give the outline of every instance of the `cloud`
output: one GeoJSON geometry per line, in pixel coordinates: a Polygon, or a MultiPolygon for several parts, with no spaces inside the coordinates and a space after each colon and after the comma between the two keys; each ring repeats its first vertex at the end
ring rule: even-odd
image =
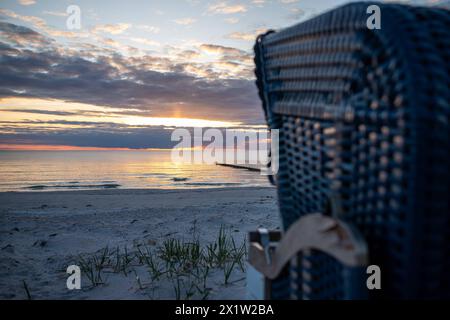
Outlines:
{"type": "Polygon", "coordinates": [[[43,14],[55,16],[61,17],[65,17],[69,15],[65,12],[53,11],[43,11],[43,14]]]}
{"type": "MultiPolygon", "coordinates": [[[[116,108],[137,109],[148,112],[150,116],[167,117],[175,115],[181,117],[218,119],[223,120],[237,120],[250,123],[256,122],[261,123],[263,118],[251,72],[253,68],[243,65],[249,61],[248,54],[235,48],[204,44],[202,49],[220,53],[220,59],[214,63],[179,63],[167,58],[148,55],[126,57],[117,52],[104,51],[97,55],[89,55],[85,58],[75,52],[62,50],[54,46],[43,49],[26,50],[4,43],[0,45],[0,55],[2,62],[0,66],[0,97],[34,97],[62,100],[116,108]]],[[[8,39],[16,39],[21,37],[33,38],[46,44],[52,41],[28,28],[2,23],[2,30],[8,39]]],[[[195,52],[180,51],[180,54],[195,56],[195,52]]]]}
{"type": "Polygon", "coordinates": [[[199,58],[200,56],[199,52],[192,50],[184,50],[178,53],[177,54],[178,57],[184,60],[189,60],[199,58]]]}
{"type": "Polygon", "coordinates": [[[57,111],[51,110],[31,109],[8,109],[5,111],[12,112],[24,113],[39,114],[49,115],[66,116],[75,116],[80,114],[75,112],[57,111]]]}
{"type": "Polygon", "coordinates": [[[40,17],[30,16],[25,16],[17,14],[14,12],[10,10],[6,9],[0,9],[0,15],[4,15],[5,16],[23,21],[31,24],[38,28],[43,29],[47,28],[47,24],[44,19],[38,18],[40,17]]]}
{"type": "Polygon", "coordinates": [[[109,33],[115,35],[120,34],[124,32],[131,27],[131,25],[126,23],[119,23],[117,24],[109,24],[99,25],[95,26],[92,30],[93,33],[109,33]]]}
{"type": "Polygon", "coordinates": [[[226,37],[230,39],[240,40],[247,41],[255,41],[257,36],[267,31],[267,29],[265,28],[260,28],[252,32],[234,32],[227,35],[226,37]]]}
{"type": "Polygon", "coordinates": [[[18,2],[22,5],[26,6],[35,4],[37,2],[34,0],[19,0],[18,2]]]}
{"type": "Polygon", "coordinates": [[[5,131],[13,131],[14,133],[0,133],[0,144],[65,145],[84,147],[128,148],[136,149],[149,148],[170,148],[177,143],[171,141],[171,130],[167,130],[163,127],[140,127],[111,123],[91,122],[69,121],[49,121],[47,122],[23,121],[14,123],[0,123],[1,128],[5,131]]]}
{"type": "Polygon", "coordinates": [[[215,4],[211,4],[208,8],[208,12],[210,13],[217,14],[229,14],[242,13],[247,11],[247,9],[245,5],[239,4],[235,4],[231,5],[226,2],[219,2],[215,4]]]}
{"type": "MultiPolygon", "coordinates": [[[[133,149],[156,148],[171,148],[179,142],[171,141],[172,130],[166,130],[169,128],[162,126],[134,126],[123,124],[89,121],[69,121],[65,120],[39,121],[26,121],[28,120],[13,122],[0,120],[0,145],[22,145],[26,144],[35,145],[59,145],[83,147],[116,148],[129,148],[133,149]]],[[[247,129],[262,129],[259,127],[250,127],[247,129]]],[[[189,130],[193,137],[193,131],[190,127],[189,130]]],[[[224,130],[225,128],[218,127],[219,130],[224,130]]]]}
{"type": "Polygon", "coordinates": [[[215,58],[213,61],[208,64],[208,72],[212,73],[207,78],[221,78],[225,75],[227,77],[243,77],[249,79],[253,78],[253,62],[252,55],[244,51],[235,48],[210,44],[203,44],[199,46],[199,50],[204,53],[211,55],[215,58]]]}
{"type": "Polygon", "coordinates": [[[239,71],[242,67],[242,65],[238,63],[230,61],[220,61],[213,64],[217,67],[218,67],[230,70],[231,71],[239,71]]]}
{"type": "MultiPolygon", "coordinates": [[[[115,54],[120,52],[130,54],[132,55],[141,53],[139,49],[128,45],[124,45],[123,43],[110,38],[96,36],[95,38],[98,44],[102,44],[102,47],[99,47],[84,43],[79,46],[85,50],[89,50],[89,52],[83,52],[85,58],[93,59],[106,54],[115,54]]],[[[75,51],[72,53],[75,55],[81,56],[79,52],[75,51]]]]}
{"type": "Polygon", "coordinates": [[[290,10],[291,14],[289,16],[288,14],[288,19],[295,20],[299,20],[304,17],[305,17],[306,12],[303,10],[299,8],[293,8],[291,9],[290,10]]]}
{"type": "Polygon", "coordinates": [[[207,53],[218,54],[237,55],[239,55],[243,53],[243,51],[235,48],[222,46],[218,45],[208,44],[203,44],[198,48],[203,51],[207,53]]]}
{"type": "Polygon", "coordinates": [[[146,38],[133,37],[129,39],[131,40],[131,41],[146,45],[151,46],[160,46],[161,44],[159,42],[151,40],[146,38]]]}
{"type": "Polygon", "coordinates": [[[34,28],[38,29],[42,32],[54,37],[78,38],[85,38],[89,36],[89,33],[85,32],[74,32],[62,30],[55,29],[48,26],[45,20],[41,18],[33,16],[26,16],[17,14],[11,10],[5,9],[0,9],[0,15],[19,20],[31,24],[34,28]]]}
{"type": "Polygon", "coordinates": [[[227,38],[239,40],[250,41],[255,41],[256,39],[256,37],[254,33],[235,32],[234,32],[227,35],[227,38]]]}
{"type": "MultiPolygon", "coordinates": [[[[154,148],[171,146],[170,131],[160,127],[136,126],[110,122],[106,117],[175,117],[241,122],[245,124],[263,124],[264,120],[253,78],[252,54],[235,48],[205,43],[195,45],[194,49],[172,48],[165,57],[141,52],[137,55],[122,55],[123,50],[139,50],[94,33],[96,43],[80,43],[68,47],[60,44],[51,38],[26,27],[0,21],[0,75],[0,98],[46,99],[103,107],[103,111],[68,109],[63,106],[58,111],[58,105],[50,110],[43,105],[11,105],[10,111],[20,115],[17,121],[0,121],[0,143],[25,142],[29,143],[105,147],[154,148]],[[204,53],[214,54],[204,62],[204,53]],[[81,117],[93,121],[75,121],[81,117]],[[35,119],[55,119],[45,121],[35,119]],[[95,121],[101,117],[103,122],[95,121]]],[[[144,38],[129,38],[133,42],[142,43],[152,40],[144,38]]]]}
{"type": "Polygon", "coordinates": [[[181,25],[190,25],[196,22],[198,20],[191,18],[187,17],[189,18],[183,18],[174,20],[175,23],[181,25]]]}
{"type": "Polygon", "coordinates": [[[0,22],[0,34],[4,40],[13,45],[21,48],[28,47],[43,47],[48,46],[52,44],[53,40],[46,37],[41,34],[34,31],[28,28],[4,22],[0,22]]]}

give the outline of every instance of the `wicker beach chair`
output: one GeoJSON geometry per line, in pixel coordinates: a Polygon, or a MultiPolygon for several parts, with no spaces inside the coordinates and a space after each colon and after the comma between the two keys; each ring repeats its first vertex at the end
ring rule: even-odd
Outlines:
{"type": "MultiPolygon", "coordinates": [[[[257,85],[269,128],[279,130],[279,170],[274,178],[278,191],[278,202],[285,232],[299,219],[313,212],[325,212],[330,198],[339,200],[341,209],[332,216],[356,227],[368,245],[369,263],[381,268],[382,289],[370,291],[370,298],[396,299],[421,298],[450,298],[450,31],[450,12],[444,9],[375,3],[381,10],[381,29],[368,29],[367,24],[369,2],[346,5],[289,28],[276,32],[269,32],[258,37],[255,50],[257,85]]],[[[349,275],[342,263],[326,253],[308,249],[290,264],[290,287],[283,286],[280,290],[289,290],[290,297],[300,299],[329,299],[362,298],[363,295],[348,295],[348,290],[356,280],[349,275]]]]}

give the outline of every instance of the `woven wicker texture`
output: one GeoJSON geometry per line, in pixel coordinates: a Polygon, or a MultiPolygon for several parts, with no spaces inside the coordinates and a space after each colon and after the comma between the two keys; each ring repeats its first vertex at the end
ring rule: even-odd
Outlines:
{"type": "MultiPolygon", "coordinates": [[[[255,56],[257,83],[269,127],[280,131],[279,170],[276,179],[281,217],[285,229],[304,214],[323,211],[329,196],[338,196],[342,206],[342,219],[355,225],[369,244],[370,264],[380,265],[382,273],[382,290],[370,294],[374,298],[450,298],[450,91],[450,12],[444,9],[417,7],[394,4],[377,4],[381,9],[381,30],[369,30],[366,25],[368,3],[353,3],[339,8],[287,29],[260,36],[255,46],[255,56]]],[[[293,268],[293,296],[299,298],[342,298],[349,296],[340,289],[346,286],[342,268],[333,258],[316,253],[303,255],[303,262],[308,268],[293,268]]]]}

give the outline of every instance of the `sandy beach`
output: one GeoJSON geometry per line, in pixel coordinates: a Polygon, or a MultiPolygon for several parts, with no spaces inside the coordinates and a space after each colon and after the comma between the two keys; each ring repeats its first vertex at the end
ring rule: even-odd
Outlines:
{"type": "Polygon", "coordinates": [[[215,242],[221,228],[229,239],[234,239],[236,247],[242,246],[248,231],[262,226],[272,229],[279,228],[275,189],[259,187],[183,190],[154,190],[134,189],[46,192],[0,192],[0,299],[121,299],[173,299],[177,298],[208,299],[245,299],[245,274],[237,264],[207,269],[202,290],[193,289],[199,281],[190,275],[174,276],[167,273],[157,277],[149,271],[149,267],[138,256],[139,248],[144,248],[158,254],[167,239],[176,239],[186,243],[197,239],[204,251],[205,246],[215,242]],[[123,270],[105,263],[101,272],[101,284],[94,285],[82,271],[81,290],[68,290],[66,286],[67,266],[81,260],[80,256],[87,259],[105,251],[107,247],[109,260],[120,252],[121,258],[130,256],[123,270]],[[225,282],[224,272],[229,273],[225,282]]]}

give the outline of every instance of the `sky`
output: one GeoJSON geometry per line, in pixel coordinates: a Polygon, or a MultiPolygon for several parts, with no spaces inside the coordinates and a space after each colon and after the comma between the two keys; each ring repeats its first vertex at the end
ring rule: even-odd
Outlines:
{"type": "MultiPolygon", "coordinates": [[[[56,149],[111,148],[124,149],[167,148],[175,144],[170,141],[171,129],[178,127],[201,127],[257,129],[265,124],[254,81],[252,47],[257,35],[269,29],[278,29],[298,23],[347,2],[338,0],[258,0],[236,1],[170,0],[130,0],[124,1],[102,0],[69,1],[61,0],[2,0],[0,4],[0,149],[56,149]],[[66,12],[70,5],[76,5],[80,11],[80,28],[68,28],[67,21],[74,11],[66,12]]],[[[407,2],[435,4],[438,0],[412,0],[407,2]]]]}

